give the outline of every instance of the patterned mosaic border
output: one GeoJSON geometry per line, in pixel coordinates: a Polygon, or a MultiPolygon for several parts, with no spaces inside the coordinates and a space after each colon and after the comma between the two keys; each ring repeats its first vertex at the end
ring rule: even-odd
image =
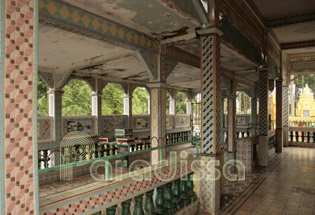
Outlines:
{"type": "Polygon", "coordinates": [[[4,181],[5,177],[4,164],[4,157],[5,159],[4,152],[4,66],[5,58],[4,60],[5,54],[5,24],[4,26],[5,20],[5,3],[4,1],[0,1],[0,93],[0,146],[0,214],[5,214],[5,186],[4,181]]]}
{"type": "Polygon", "coordinates": [[[128,28],[109,21],[78,8],[60,1],[48,0],[39,0],[39,6],[40,20],[45,22],[52,23],[59,25],[69,25],[74,28],[86,31],[91,31],[114,40],[118,41],[122,41],[131,45],[151,50],[152,51],[157,51],[158,47],[158,43],[150,37],[139,32],[134,31],[128,28]]]}
{"type": "MultiPolygon", "coordinates": [[[[176,164],[169,168],[164,168],[159,174],[159,179],[155,173],[151,172],[150,176],[150,180],[142,181],[129,180],[111,187],[106,188],[92,193],[87,193],[80,197],[67,201],[68,200],[58,201],[58,205],[48,206],[43,206],[40,212],[41,214],[48,215],[57,214],[61,213],[66,215],[79,214],[90,214],[101,210],[117,204],[133,197],[141,194],[160,186],[170,182],[171,181],[162,181],[161,178],[167,179],[170,175],[175,175],[172,180],[172,181],[177,179],[181,177],[181,173],[185,173],[184,176],[188,173],[192,172],[192,160],[187,164],[176,164]]],[[[193,164],[195,169],[199,163],[195,163],[197,164],[193,164]]]]}
{"type": "Polygon", "coordinates": [[[34,53],[33,66],[33,127],[34,131],[33,140],[33,148],[34,152],[33,156],[34,174],[34,187],[35,209],[35,214],[39,214],[39,197],[38,195],[39,189],[38,162],[38,130],[37,128],[38,124],[37,103],[38,105],[37,98],[37,94],[38,66],[38,45],[39,37],[38,32],[39,14],[39,10],[38,8],[39,4],[38,0],[34,0],[34,45],[33,43],[34,48],[33,55],[34,53]]]}

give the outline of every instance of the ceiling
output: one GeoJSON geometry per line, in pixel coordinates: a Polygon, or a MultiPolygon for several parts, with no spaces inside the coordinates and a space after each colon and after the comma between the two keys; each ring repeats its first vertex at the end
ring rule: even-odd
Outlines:
{"type": "MultiPolygon", "coordinates": [[[[304,44],[300,42],[309,41],[315,41],[315,21],[314,17],[315,11],[315,1],[313,0],[250,0],[248,1],[253,1],[255,5],[260,12],[267,26],[271,28],[279,40],[281,44],[283,49],[292,49],[299,48],[298,52],[306,52],[311,51],[306,47],[315,45],[315,43],[310,43],[304,44]],[[287,48],[284,44],[292,44],[287,48]]],[[[290,50],[290,53],[295,52],[290,50]]]]}
{"type": "Polygon", "coordinates": [[[315,1],[311,0],[253,0],[253,1],[265,19],[272,19],[285,17],[299,15],[297,14],[302,14],[313,13],[315,10],[315,1]]]}
{"type": "Polygon", "coordinates": [[[145,33],[154,37],[162,38],[181,35],[187,32],[194,32],[196,27],[201,25],[200,24],[196,14],[194,7],[190,7],[191,1],[175,0],[95,0],[91,1],[85,0],[64,0],[64,1],[77,6],[97,15],[145,33]]]}

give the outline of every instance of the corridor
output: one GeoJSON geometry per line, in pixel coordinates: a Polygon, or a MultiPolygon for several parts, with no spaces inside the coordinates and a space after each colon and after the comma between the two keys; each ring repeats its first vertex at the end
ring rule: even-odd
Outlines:
{"type": "MultiPolygon", "coordinates": [[[[265,177],[265,179],[252,194],[245,201],[236,211],[234,214],[239,215],[314,215],[315,213],[315,149],[305,148],[284,148],[284,153],[275,157],[267,171],[260,177],[265,177]],[[276,161],[280,159],[280,163],[276,161]]],[[[259,178],[256,183],[259,183],[259,178]]],[[[242,202],[242,199],[237,200],[242,202]]]]}

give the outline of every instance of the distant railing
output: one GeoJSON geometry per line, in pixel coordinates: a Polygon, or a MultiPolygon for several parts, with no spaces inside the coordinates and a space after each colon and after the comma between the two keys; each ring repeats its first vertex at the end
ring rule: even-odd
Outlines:
{"type": "Polygon", "coordinates": [[[307,146],[314,145],[315,147],[315,128],[299,127],[289,127],[289,136],[287,137],[289,140],[289,144],[292,145],[307,146]]]}
{"type": "MultiPolygon", "coordinates": [[[[74,163],[73,166],[79,166],[83,160],[85,164],[92,163],[98,160],[106,160],[122,158],[126,157],[140,153],[149,152],[155,150],[162,150],[165,148],[176,146],[182,144],[191,143],[197,150],[199,153],[199,147],[200,137],[198,134],[192,135],[191,131],[188,132],[179,132],[166,135],[166,139],[167,145],[162,145],[160,140],[158,140],[160,146],[151,148],[151,144],[152,140],[157,138],[154,137],[149,140],[142,141],[138,140],[133,143],[130,143],[127,152],[120,152],[120,146],[115,142],[108,143],[104,143],[98,142],[93,144],[95,146],[89,145],[74,144],[63,150],[62,148],[61,154],[65,153],[65,149],[67,154],[69,155],[67,159],[69,163],[74,163]]],[[[39,173],[42,173],[61,169],[59,165],[55,166],[51,166],[51,156],[56,150],[39,150],[38,167],[39,165],[39,173]]]]}

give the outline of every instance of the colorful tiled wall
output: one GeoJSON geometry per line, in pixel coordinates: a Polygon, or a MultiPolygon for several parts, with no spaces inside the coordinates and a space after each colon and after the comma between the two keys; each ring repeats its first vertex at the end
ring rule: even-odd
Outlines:
{"type": "Polygon", "coordinates": [[[38,15],[37,0],[16,0],[14,1],[6,0],[1,2],[0,18],[1,20],[1,62],[0,75],[1,81],[0,86],[3,93],[1,96],[1,120],[0,125],[4,127],[4,132],[0,136],[3,137],[0,148],[1,160],[0,168],[1,170],[1,195],[1,214],[38,214],[37,183],[37,153],[33,153],[37,150],[37,120],[36,109],[37,99],[36,95],[37,87],[37,63],[38,15]]]}

